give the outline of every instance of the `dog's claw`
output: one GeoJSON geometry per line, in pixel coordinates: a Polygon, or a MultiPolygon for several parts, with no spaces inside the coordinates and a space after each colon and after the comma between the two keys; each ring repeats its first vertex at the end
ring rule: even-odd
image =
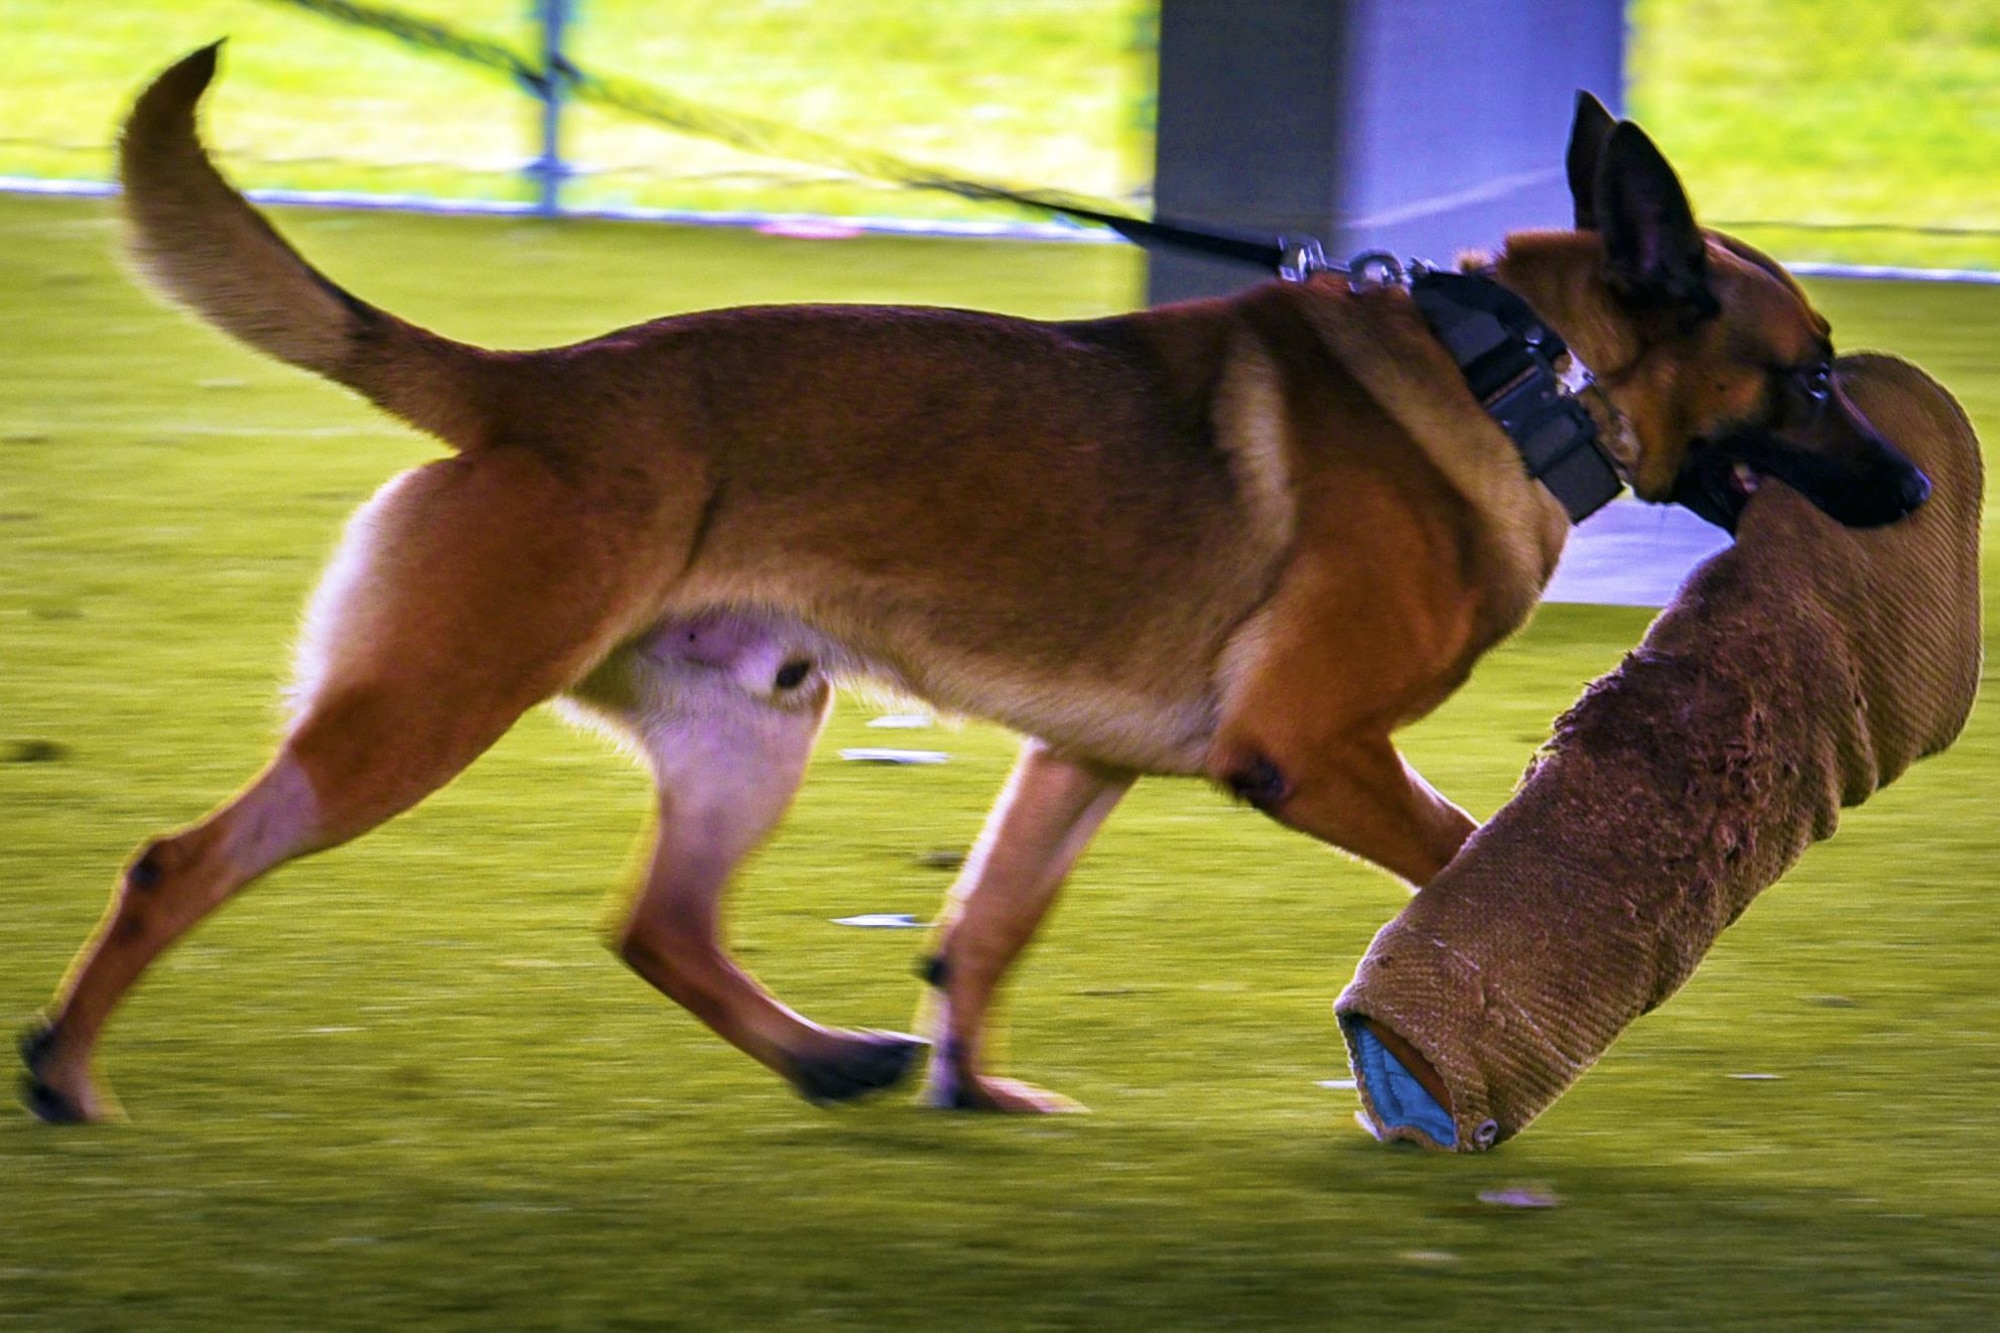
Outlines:
{"type": "Polygon", "coordinates": [[[56,1026],[45,1016],[36,1016],[21,1032],[18,1042],[18,1051],[24,1063],[31,1072],[36,1071],[56,1039],[56,1026]]]}
{"type": "Polygon", "coordinates": [[[799,1094],[814,1105],[826,1105],[851,1100],[891,1087],[905,1078],[928,1043],[909,1034],[868,1031],[847,1035],[840,1050],[831,1056],[794,1057],[789,1063],[788,1076],[799,1094]]]}

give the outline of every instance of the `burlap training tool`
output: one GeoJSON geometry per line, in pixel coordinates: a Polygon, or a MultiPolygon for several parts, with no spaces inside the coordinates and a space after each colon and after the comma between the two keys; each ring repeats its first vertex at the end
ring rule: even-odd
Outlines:
{"type": "Polygon", "coordinates": [[[1524,1129],[1597,1059],[1628,1024],[1666,999],[1687,979],[1723,929],[1814,842],[1834,832],[1840,807],[1857,803],[1957,737],[1974,701],[1981,656],[1978,543],[1982,479],[1976,436],[1955,401],[1922,371],[1887,356],[1842,358],[1837,382],[1877,428],[1925,469],[1936,487],[1930,502],[1904,522],[1863,532],[1839,527],[1781,484],[1767,479],[1744,512],[1735,546],[1700,566],[1635,650],[1561,718],[1515,796],[1375,940],[1337,1006],[1367,1116],[1380,1136],[1439,1149],[1481,1151],[1524,1129]],[[1421,1053],[1449,1091],[1449,1117],[1409,1114],[1412,1088],[1356,1028],[1362,1016],[1421,1053]]]}

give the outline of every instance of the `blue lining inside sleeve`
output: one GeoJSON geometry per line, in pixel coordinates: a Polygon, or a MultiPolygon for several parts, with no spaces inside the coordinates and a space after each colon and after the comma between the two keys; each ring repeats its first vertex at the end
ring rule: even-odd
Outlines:
{"type": "Polygon", "coordinates": [[[1412,1127],[1446,1148],[1456,1147],[1455,1122],[1409,1071],[1387,1050],[1366,1026],[1356,1022],[1350,1029],[1358,1076],[1364,1084],[1375,1112],[1389,1127],[1412,1127]]]}

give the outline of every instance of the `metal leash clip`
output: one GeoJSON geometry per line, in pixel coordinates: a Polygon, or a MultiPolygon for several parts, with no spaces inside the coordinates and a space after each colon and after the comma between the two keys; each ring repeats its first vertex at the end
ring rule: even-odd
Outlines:
{"type": "Polygon", "coordinates": [[[1294,238],[1282,236],[1279,240],[1280,256],[1277,271],[1280,280],[1296,283],[1305,282],[1317,273],[1330,270],[1334,267],[1327,261],[1321,242],[1312,236],[1294,238]]]}

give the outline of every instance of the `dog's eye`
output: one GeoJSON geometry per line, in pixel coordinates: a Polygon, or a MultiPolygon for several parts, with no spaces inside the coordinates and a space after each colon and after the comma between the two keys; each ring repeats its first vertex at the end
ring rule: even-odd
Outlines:
{"type": "Polygon", "coordinates": [[[1799,424],[1806,424],[1819,418],[1827,409],[1832,399],[1831,368],[1826,361],[1794,367],[1782,373],[1778,381],[1779,391],[1772,403],[1777,418],[1799,424]]]}
{"type": "Polygon", "coordinates": [[[1824,405],[1831,396],[1831,367],[1824,362],[1802,368],[1795,372],[1796,380],[1801,391],[1810,402],[1816,406],[1824,405]]]}

